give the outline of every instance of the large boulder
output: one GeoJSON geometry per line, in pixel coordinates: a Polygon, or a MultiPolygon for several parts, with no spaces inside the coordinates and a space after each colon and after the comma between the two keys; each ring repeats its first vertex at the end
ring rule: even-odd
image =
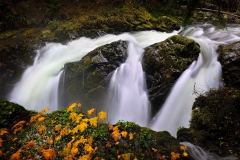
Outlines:
{"type": "Polygon", "coordinates": [[[212,152],[221,156],[234,155],[240,158],[240,152],[239,148],[240,140],[239,136],[240,134],[240,125],[239,121],[240,115],[240,109],[239,105],[240,101],[240,90],[232,88],[225,87],[218,90],[213,89],[203,95],[197,97],[193,105],[192,117],[190,121],[190,128],[186,129],[180,129],[177,134],[178,140],[181,141],[188,141],[196,144],[212,152]]]}
{"type": "Polygon", "coordinates": [[[228,45],[223,45],[219,46],[218,51],[219,55],[220,53],[219,60],[222,65],[222,76],[224,80],[226,86],[237,87],[239,88],[240,86],[240,42],[235,42],[235,43],[228,45]]]}
{"type": "Polygon", "coordinates": [[[87,108],[94,107],[102,108],[100,106],[104,105],[106,94],[107,89],[107,85],[110,79],[110,73],[114,71],[118,67],[119,67],[121,63],[125,62],[127,55],[127,42],[123,41],[119,41],[109,44],[105,45],[94,50],[90,52],[78,62],[73,62],[65,64],[64,69],[64,75],[61,79],[61,84],[63,89],[62,93],[64,94],[65,99],[63,104],[69,104],[73,102],[79,102],[85,104],[82,106],[87,106],[87,108]]]}
{"type": "Polygon", "coordinates": [[[193,40],[184,37],[179,35],[175,35],[162,42],[153,45],[146,48],[143,58],[143,68],[146,73],[147,87],[149,95],[150,100],[152,105],[153,113],[155,113],[163,103],[168,95],[170,90],[176,81],[185,69],[187,69],[190,64],[195,60],[196,60],[200,52],[199,45],[193,40]]]}

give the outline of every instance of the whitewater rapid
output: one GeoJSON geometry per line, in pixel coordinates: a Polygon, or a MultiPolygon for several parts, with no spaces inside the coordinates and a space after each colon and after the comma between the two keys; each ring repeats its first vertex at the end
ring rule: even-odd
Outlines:
{"type": "Polygon", "coordinates": [[[42,48],[38,50],[33,64],[26,69],[18,83],[16,83],[7,100],[20,104],[29,110],[39,111],[48,106],[52,111],[59,110],[59,98],[63,98],[58,96],[59,88],[59,81],[64,65],[69,62],[79,61],[89,52],[96,48],[115,41],[120,40],[128,41],[128,57],[125,63],[121,64],[113,74],[110,84],[109,91],[111,96],[106,109],[109,113],[109,119],[110,123],[116,123],[118,120],[133,121],[143,126],[147,126],[156,131],[165,130],[169,131],[171,135],[176,136],[177,128],[182,127],[188,127],[191,116],[191,109],[196,95],[193,95],[194,84],[196,88],[207,92],[211,88],[218,88],[222,86],[221,77],[221,64],[217,61],[218,57],[216,50],[219,45],[231,43],[240,40],[239,36],[239,27],[231,26],[223,30],[217,30],[213,25],[206,25],[198,26],[190,26],[180,31],[175,31],[171,33],[165,33],[154,31],[145,31],[133,33],[125,33],[118,35],[113,35],[109,34],[104,36],[93,39],[82,37],[66,44],[54,43],[48,43],[42,48]],[[151,105],[148,99],[148,95],[146,87],[145,76],[142,69],[141,60],[144,48],[158,42],[164,41],[167,38],[176,34],[180,34],[184,36],[195,40],[200,45],[201,51],[197,60],[193,62],[185,72],[180,77],[172,89],[167,99],[155,117],[150,117],[151,109],[151,105]]]}

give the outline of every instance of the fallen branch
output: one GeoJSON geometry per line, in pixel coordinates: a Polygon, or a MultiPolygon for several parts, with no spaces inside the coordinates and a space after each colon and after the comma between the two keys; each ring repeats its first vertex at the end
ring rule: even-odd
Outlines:
{"type": "Polygon", "coordinates": [[[213,12],[220,12],[220,13],[229,15],[240,18],[240,16],[238,15],[237,15],[223,11],[216,10],[204,8],[195,8],[198,10],[208,11],[213,12]]]}

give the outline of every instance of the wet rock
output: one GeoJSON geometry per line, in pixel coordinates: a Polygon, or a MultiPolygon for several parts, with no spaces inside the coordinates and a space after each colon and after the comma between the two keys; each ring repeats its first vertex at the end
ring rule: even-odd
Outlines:
{"type": "Polygon", "coordinates": [[[77,102],[83,103],[87,108],[96,107],[100,108],[100,106],[104,104],[105,97],[107,93],[106,94],[107,85],[109,82],[111,75],[111,73],[125,61],[127,57],[127,42],[123,41],[118,41],[100,47],[88,53],[81,61],[75,62],[65,64],[64,69],[64,75],[61,79],[62,85],[64,95],[65,99],[64,104],[68,103],[77,102]]]}
{"type": "Polygon", "coordinates": [[[146,73],[147,88],[148,90],[149,98],[151,102],[152,106],[153,114],[154,115],[163,103],[165,100],[175,82],[182,73],[193,61],[197,59],[198,55],[200,52],[199,45],[192,40],[179,35],[175,35],[162,42],[153,45],[146,48],[144,53],[143,60],[143,68],[146,73]]]}
{"type": "Polygon", "coordinates": [[[238,87],[239,89],[240,85],[240,42],[238,42],[228,45],[223,45],[219,46],[218,51],[219,55],[220,53],[219,60],[222,65],[222,76],[224,80],[225,85],[227,86],[238,87]]]}

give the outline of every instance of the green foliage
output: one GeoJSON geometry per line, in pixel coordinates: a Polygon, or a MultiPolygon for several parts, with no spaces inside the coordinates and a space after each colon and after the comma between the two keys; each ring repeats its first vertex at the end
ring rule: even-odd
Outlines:
{"type": "Polygon", "coordinates": [[[224,88],[219,90],[211,89],[208,93],[204,94],[200,94],[194,103],[190,128],[199,131],[204,130],[203,136],[206,141],[202,142],[211,150],[219,154],[224,155],[236,154],[239,155],[240,149],[238,148],[240,141],[239,137],[240,133],[240,121],[239,123],[240,115],[240,110],[239,106],[240,98],[240,91],[236,89],[228,88],[224,88]],[[210,138],[212,143],[215,147],[213,148],[206,143],[210,142],[205,142],[210,138]]]}
{"type": "Polygon", "coordinates": [[[3,127],[10,127],[15,123],[21,119],[27,118],[26,119],[30,117],[31,114],[32,113],[26,110],[21,106],[17,104],[11,102],[5,101],[0,101],[0,111],[1,109],[0,116],[0,126],[3,127]]]}

